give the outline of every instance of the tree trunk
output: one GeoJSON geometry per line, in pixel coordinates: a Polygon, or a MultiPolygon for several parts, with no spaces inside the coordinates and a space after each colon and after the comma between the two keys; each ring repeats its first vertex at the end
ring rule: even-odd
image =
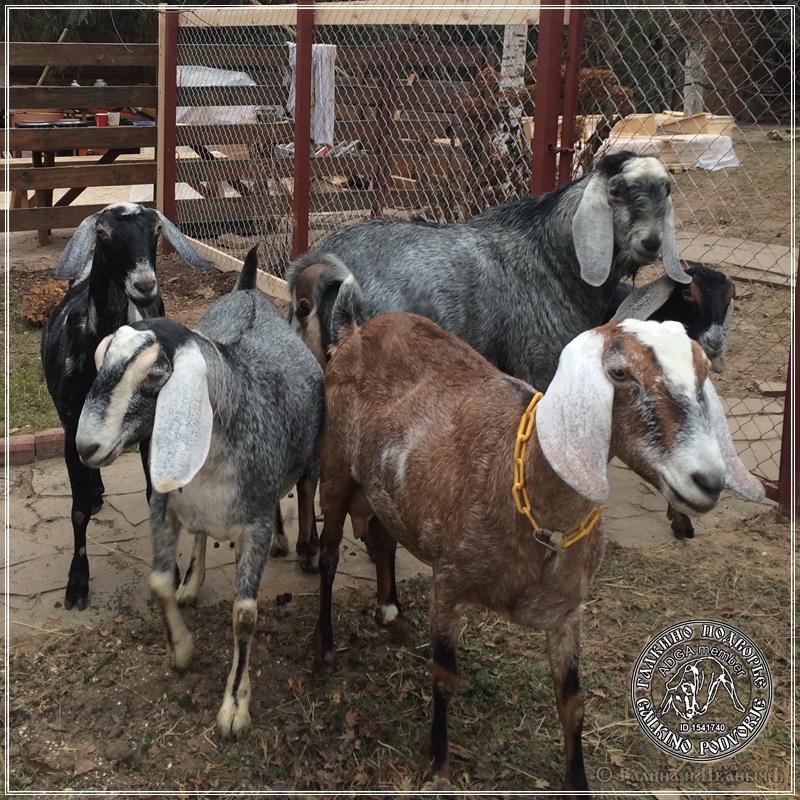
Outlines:
{"type": "Polygon", "coordinates": [[[684,95],[683,112],[685,117],[704,111],[704,86],[706,79],[706,61],[709,45],[708,41],[702,30],[698,29],[690,40],[687,47],[684,60],[684,95]]]}

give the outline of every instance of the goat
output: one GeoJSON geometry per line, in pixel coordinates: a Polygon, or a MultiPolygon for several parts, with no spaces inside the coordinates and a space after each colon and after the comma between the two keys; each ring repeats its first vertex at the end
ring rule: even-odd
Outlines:
{"type": "Polygon", "coordinates": [[[331,332],[332,307],[341,284],[351,273],[363,291],[365,317],[393,311],[410,311],[427,317],[472,346],[501,370],[544,389],[553,376],[561,349],[577,334],[601,323],[615,285],[661,255],[667,274],[680,284],[689,282],[678,261],[668,172],[655,158],[619,153],[599,160],[594,171],[543,195],[526,197],[491,209],[461,223],[449,224],[399,220],[370,220],[335,231],[316,250],[291,263],[287,275],[291,297],[290,319],[322,363],[333,340],[331,332]]]}
{"type": "MultiPolygon", "coordinates": [[[[677,284],[664,277],[636,289],[627,283],[620,283],[613,293],[604,322],[628,316],[640,319],[647,318],[657,321],[673,320],[682,323],[690,337],[699,343],[710,360],[711,369],[718,373],[723,373],[733,313],[735,286],[724,274],[697,263],[685,271],[693,280],[688,286],[677,284]]],[[[691,518],[668,505],[667,515],[676,538],[694,538],[695,532],[691,518]]]]}
{"type": "MultiPolygon", "coordinates": [[[[65,596],[65,608],[85,609],[88,603],[89,581],[89,564],[86,552],[86,531],[90,517],[101,508],[104,489],[100,473],[81,464],[75,445],[75,436],[82,405],[96,374],[93,355],[99,342],[124,323],[165,314],[156,279],[156,245],[161,232],[191,268],[203,270],[212,268],[212,264],[199,256],[176,227],[159,212],[137,204],[120,203],[109,206],[85,219],[79,226],[62,253],[56,271],[56,279],[71,279],[67,292],[46,323],[41,342],[41,356],[46,383],[65,432],[64,454],[72,495],[71,519],[73,528],[74,549],[65,596]]],[[[150,497],[150,485],[147,470],[147,440],[139,445],[150,497]]]]}
{"type": "Polygon", "coordinates": [[[357,287],[344,284],[333,321],[335,344],[326,371],[326,420],[321,453],[321,501],[324,518],[320,556],[320,612],[314,635],[314,666],[322,672],[336,663],[330,607],[345,515],[371,516],[369,527],[374,539],[380,616],[394,628],[401,619],[384,545],[390,536],[431,567],[430,631],[433,660],[433,723],[425,748],[428,779],[448,777],[447,707],[457,684],[456,647],[461,606],[478,603],[524,626],[545,630],[559,716],[566,740],[565,789],[587,790],[581,743],[583,704],[578,682],[579,621],[589,585],[604,550],[598,507],[608,496],[607,461],[617,455],[683,512],[705,513],[714,507],[724,486],[754,500],[763,498],[763,488],[738,459],[718,398],[707,376],[708,360],[679,324],[623,320],[581,334],[563,350],[555,377],[537,407],[533,428],[534,389],[498,370],[472,349],[422,316],[387,313],[358,327],[357,287]],[[527,518],[514,507],[512,485],[521,508],[528,508],[527,518]]]}
{"type": "MultiPolygon", "coordinates": [[[[271,542],[280,498],[297,483],[300,528],[317,548],[313,502],[318,470],[317,442],[324,416],[323,370],[270,299],[255,288],[257,258],[255,248],[248,255],[234,291],[213,303],[193,331],[169,319],[145,320],[123,327],[100,343],[97,350],[98,377],[89,392],[78,426],[76,444],[83,462],[96,469],[112,462],[126,446],[150,436],[150,472],[153,488],[150,510],[155,562],[148,582],[165,620],[170,667],[180,672],[189,667],[194,641],[180,614],[172,571],[181,524],[203,544],[195,550],[205,554],[206,536],[237,542],[235,601],[233,605],[234,658],[216,723],[224,735],[237,737],[249,728],[249,655],[257,614],[256,597],[271,542]]],[[[196,597],[204,578],[204,562],[190,566],[191,581],[184,585],[184,600],[196,597]]]]}

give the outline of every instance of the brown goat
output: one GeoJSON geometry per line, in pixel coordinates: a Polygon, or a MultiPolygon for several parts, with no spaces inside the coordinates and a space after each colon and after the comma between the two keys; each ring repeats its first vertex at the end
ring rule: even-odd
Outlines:
{"type": "Polygon", "coordinates": [[[430,597],[430,631],[433,660],[433,722],[426,748],[428,778],[448,777],[447,707],[457,684],[456,647],[461,607],[467,604],[482,605],[525,627],[545,629],[558,713],[566,738],[566,789],[587,790],[581,743],[583,704],[578,678],[579,626],[583,602],[605,546],[599,525],[566,548],[555,545],[557,531],[574,532],[608,494],[607,462],[615,454],[680,508],[696,513],[714,508],[724,485],[757,500],[764,492],[737,457],[718,398],[707,379],[708,359],[678,323],[614,322],[580,335],[564,349],[556,376],[537,408],[535,425],[524,455],[525,484],[541,534],[536,537],[527,519],[516,510],[512,497],[513,456],[521,419],[534,394],[530,386],[499,371],[475,351],[425,318],[405,313],[382,315],[357,328],[338,310],[339,338],[326,371],[326,422],[323,442],[321,500],[324,517],[320,559],[321,584],[320,615],[314,638],[317,669],[335,665],[331,612],[331,595],[345,516],[370,517],[378,579],[378,619],[396,630],[405,626],[394,589],[393,539],[434,569],[430,597]]]}

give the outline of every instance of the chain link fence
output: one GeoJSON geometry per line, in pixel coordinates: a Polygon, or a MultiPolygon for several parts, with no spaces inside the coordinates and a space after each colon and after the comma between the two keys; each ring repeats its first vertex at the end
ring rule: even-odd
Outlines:
{"type": "Polygon", "coordinates": [[[792,216],[792,38],[790,8],[781,6],[650,8],[605,8],[595,3],[585,11],[580,82],[575,170],[587,169],[600,154],[626,149],[658,156],[674,174],[673,197],[680,254],[687,263],[704,263],[723,272],[736,283],[735,313],[726,373],[713,379],[724,401],[743,460],[759,475],[772,481],[778,478],[784,395],[790,344],[791,284],[798,258],[791,252],[792,216]],[[598,90],[597,75],[611,73],[615,80],[615,92],[598,90]]]}
{"type": "MultiPolygon", "coordinates": [[[[790,327],[791,282],[796,265],[790,250],[792,34],[789,7],[607,7],[596,3],[585,10],[575,141],[558,143],[575,148],[572,177],[588,169],[601,154],[627,148],[659,157],[674,174],[674,202],[680,252],[687,263],[701,262],[725,272],[737,285],[736,310],[726,373],[714,381],[724,398],[745,463],[766,479],[777,480],[790,327]]],[[[309,248],[343,225],[378,216],[417,216],[436,221],[455,222],[530,191],[538,39],[537,12],[498,7],[467,10],[390,8],[337,10],[318,4],[313,28],[309,248]]],[[[262,243],[262,263],[280,277],[291,257],[294,166],[293,92],[295,21],[288,9],[241,7],[215,17],[211,11],[183,17],[179,35],[177,214],[182,230],[238,258],[255,242],[262,243]]]]}

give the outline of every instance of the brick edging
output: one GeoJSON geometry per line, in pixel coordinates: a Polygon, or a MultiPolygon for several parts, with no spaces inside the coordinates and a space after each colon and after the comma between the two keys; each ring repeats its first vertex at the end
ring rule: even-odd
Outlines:
{"type": "Polygon", "coordinates": [[[64,431],[61,427],[42,430],[33,434],[11,436],[0,440],[0,456],[4,460],[7,452],[10,466],[29,464],[37,460],[63,456],[64,442],[64,431]]]}

